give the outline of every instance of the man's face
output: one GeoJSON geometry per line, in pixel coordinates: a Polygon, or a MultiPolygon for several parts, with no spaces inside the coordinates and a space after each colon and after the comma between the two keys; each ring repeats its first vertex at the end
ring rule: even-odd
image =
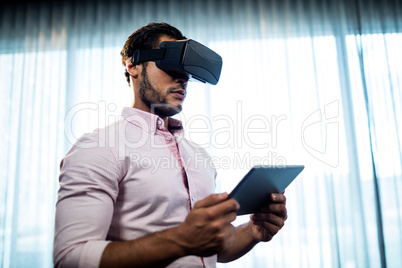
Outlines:
{"type": "MultiPolygon", "coordinates": [[[[182,110],[182,104],[186,96],[187,78],[182,76],[172,76],[157,67],[154,62],[151,61],[144,65],[141,74],[141,80],[139,84],[139,96],[142,102],[154,113],[163,117],[172,116],[178,113],[182,110]]],[[[174,39],[164,36],[160,38],[160,42],[167,41],[176,41],[174,39]]]]}

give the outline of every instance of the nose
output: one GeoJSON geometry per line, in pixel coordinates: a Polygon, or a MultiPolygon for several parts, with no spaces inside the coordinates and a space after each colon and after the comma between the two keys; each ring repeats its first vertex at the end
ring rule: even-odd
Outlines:
{"type": "Polygon", "coordinates": [[[185,85],[187,84],[189,79],[188,78],[187,76],[178,76],[176,77],[175,78],[175,82],[180,84],[185,85]]]}

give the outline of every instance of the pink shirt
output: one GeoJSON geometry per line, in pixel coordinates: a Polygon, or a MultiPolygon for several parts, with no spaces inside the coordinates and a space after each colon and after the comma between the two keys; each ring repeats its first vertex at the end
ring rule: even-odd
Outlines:
{"type": "MultiPolygon", "coordinates": [[[[126,241],[142,237],[148,234],[178,225],[183,222],[194,203],[214,192],[216,171],[207,152],[184,138],[181,121],[169,118],[169,131],[165,128],[164,123],[158,116],[132,108],[124,108],[121,120],[107,127],[82,136],[61,162],[60,185],[56,210],[54,249],[54,267],[98,267],[102,253],[109,241],[126,241]]],[[[216,255],[208,258],[189,256],[177,260],[168,267],[204,267],[216,267],[216,255]]]]}

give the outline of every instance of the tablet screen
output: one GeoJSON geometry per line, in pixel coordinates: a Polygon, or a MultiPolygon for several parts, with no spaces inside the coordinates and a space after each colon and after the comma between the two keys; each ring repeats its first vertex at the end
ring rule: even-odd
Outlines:
{"type": "Polygon", "coordinates": [[[258,166],[254,166],[244,177],[234,189],[229,196],[234,199],[240,204],[240,208],[237,212],[238,215],[250,214],[257,212],[261,205],[269,198],[269,194],[274,193],[282,193],[285,189],[298,175],[304,168],[304,165],[275,166],[263,165],[258,166]]]}

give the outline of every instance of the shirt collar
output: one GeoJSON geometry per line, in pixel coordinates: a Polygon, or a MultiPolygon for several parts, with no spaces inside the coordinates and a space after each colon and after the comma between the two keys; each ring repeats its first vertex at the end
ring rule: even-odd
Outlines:
{"type": "MultiPolygon", "coordinates": [[[[134,108],[128,107],[124,107],[122,113],[123,118],[130,123],[133,124],[150,133],[155,133],[157,129],[161,129],[165,128],[164,121],[157,115],[147,112],[134,108]]],[[[174,132],[183,130],[182,121],[169,117],[168,120],[168,125],[170,131],[174,132]]]]}

